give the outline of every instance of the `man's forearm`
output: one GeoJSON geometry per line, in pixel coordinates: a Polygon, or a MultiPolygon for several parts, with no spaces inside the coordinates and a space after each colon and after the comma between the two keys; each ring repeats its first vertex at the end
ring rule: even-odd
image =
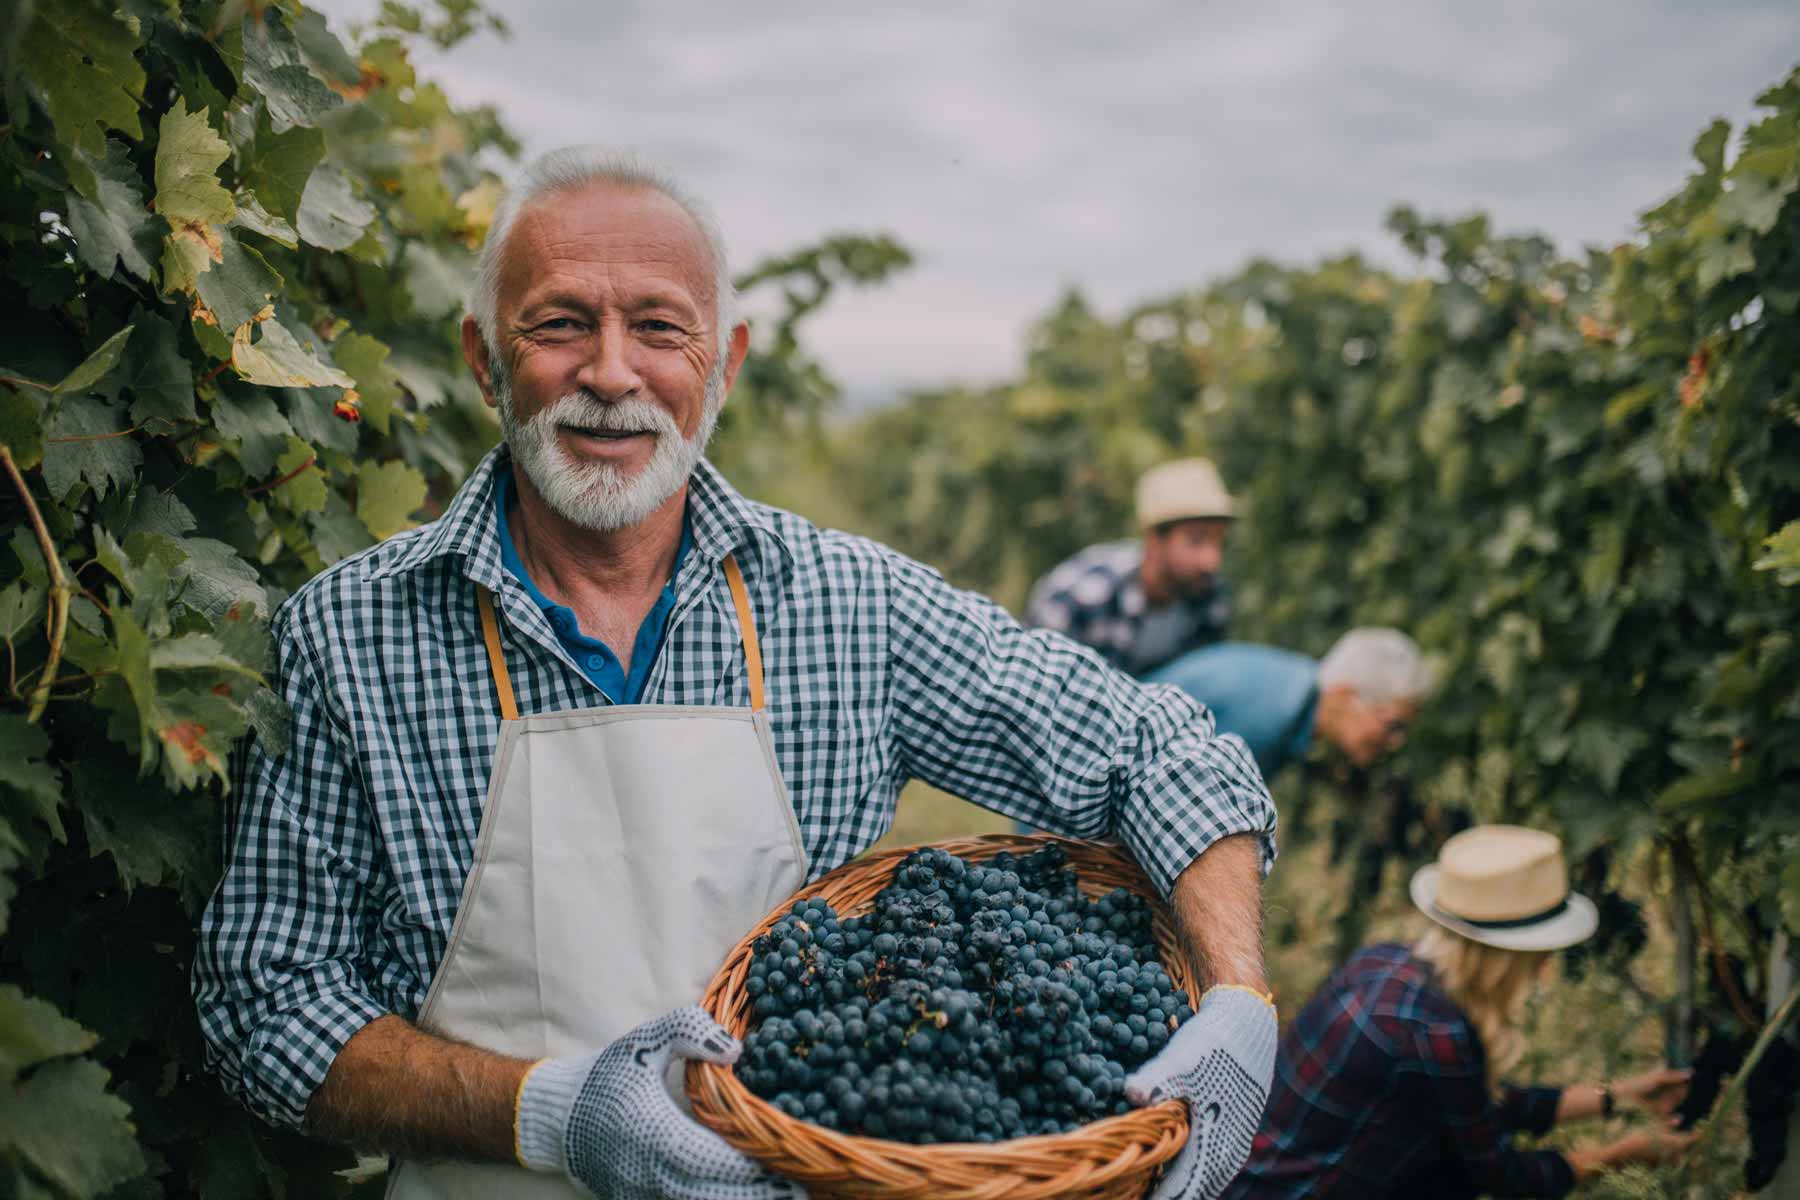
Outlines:
{"type": "Polygon", "coordinates": [[[514,1128],[516,1096],[533,1060],[515,1059],[425,1033],[402,1017],[391,1015],[370,1022],[346,1043],[306,1109],[307,1132],[355,1147],[412,1158],[515,1162],[514,1128]]]}
{"type": "Polygon", "coordinates": [[[1178,928],[1199,971],[1202,989],[1217,984],[1232,984],[1267,992],[1262,945],[1262,851],[1256,835],[1244,834],[1219,839],[1178,875],[1170,899],[1178,928]]]}

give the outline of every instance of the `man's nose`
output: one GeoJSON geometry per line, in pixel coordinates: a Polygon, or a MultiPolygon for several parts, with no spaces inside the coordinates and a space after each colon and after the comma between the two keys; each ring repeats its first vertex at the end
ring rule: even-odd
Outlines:
{"type": "Polygon", "coordinates": [[[605,401],[616,401],[632,395],[640,390],[642,382],[631,362],[628,342],[623,327],[605,322],[594,333],[591,350],[575,380],[592,394],[605,401]]]}

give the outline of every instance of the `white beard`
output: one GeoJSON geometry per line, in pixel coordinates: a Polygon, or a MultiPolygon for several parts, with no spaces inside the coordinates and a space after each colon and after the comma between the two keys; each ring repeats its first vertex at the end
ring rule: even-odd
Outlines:
{"type": "Polygon", "coordinates": [[[715,428],[725,399],[723,360],[707,378],[701,424],[692,441],[683,437],[668,409],[640,397],[605,403],[584,392],[567,394],[520,426],[514,414],[509,379],[502,371],[494,371],[493,384],[503,433],[512,450],[514,461],[553,510],[577,526],[602,533],[622,529],[643,521],[687,483],[715,428]],[[615,464],[578,461],[559,444],[557,432],[559,424],[617,432],[650,432],[657,439],[650,461],[634,474],[626,475],[615,464]]]}

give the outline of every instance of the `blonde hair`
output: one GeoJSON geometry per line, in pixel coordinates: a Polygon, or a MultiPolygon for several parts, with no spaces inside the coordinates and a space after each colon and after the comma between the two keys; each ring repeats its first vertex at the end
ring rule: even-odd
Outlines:
{"type": "Polygon", "coordinates": [[[1433,967],[1438,984],[1469,1019],[1478,1034],[1485,1051],[1489,1084],[1493,1085],[1522,1059],[1525,1047],[1521,1028],[1528,1002],[1548,952],[1508,950],[1475,942],[1449,929],[1433,925],[1413,945],[1413,955],[1433,967]]]}

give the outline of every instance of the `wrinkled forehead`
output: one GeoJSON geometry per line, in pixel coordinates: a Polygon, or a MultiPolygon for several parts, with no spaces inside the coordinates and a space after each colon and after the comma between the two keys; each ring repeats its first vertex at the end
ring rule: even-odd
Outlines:
{"type": "Polygon", "coordinates": [[[503,308],[549,277],[606,279],[615,282],[635,278],[656,281],[660,287],[678,286],[697,309],[710,313],[715,303],[715,272],[711,246],[695,219],[677,201],[650,187],[598,182],[548,191],[532,199],[518,215],[501,250],[499,299],[503,308]]]}

